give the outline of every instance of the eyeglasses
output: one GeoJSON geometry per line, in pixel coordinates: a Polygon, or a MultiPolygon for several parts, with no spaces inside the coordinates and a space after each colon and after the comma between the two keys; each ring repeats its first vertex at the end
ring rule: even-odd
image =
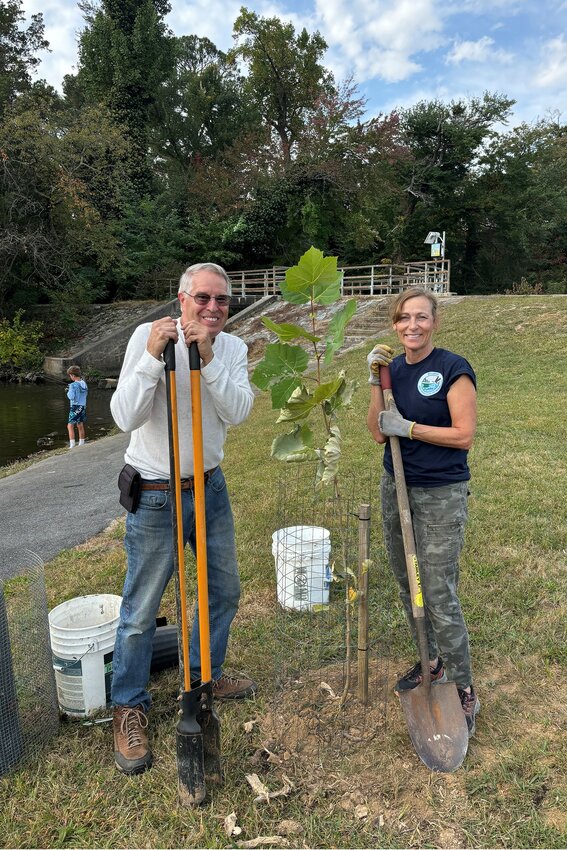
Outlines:
{"type": "Polygon", "coordinates": [[[213,299],[219,307],[224,307],[229,306],[231,302],[231,298],[229,295],[223,294],[215,296],[200,292],[193,294],[183,291],[184,294],[194,299],[196,303],[201,306],[206,306],[213,299]]]}

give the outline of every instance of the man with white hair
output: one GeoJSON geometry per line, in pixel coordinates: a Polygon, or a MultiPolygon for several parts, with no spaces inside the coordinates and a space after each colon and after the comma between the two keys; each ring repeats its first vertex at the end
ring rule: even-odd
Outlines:
{"type": "MultiPolygon", "coordinates": [[[[188,345],[197,342],[201,361],[201,375],[207,535],[207,554],[213,696],[218,699],[238,699],[253,695],[257,684],[247,677],[230,676],[222,672],[231,624],[238,608],[240,589],[232,512],[221,465],[228,426],[240,424],[249,415],[254,400],[247,369],[247,346],[240,338],[222,332],[228,317],[230,302],[230,281],[224,269],[214,263],[200,263],[189,267],[181,276],[178,295],[181,307],[181,319],[167,317],[137,327],[128,344],[116,390],[111,401],[112,416],[121,429],[132,434],[124,460],[142,476],[139,503],[127,516],[125,542],[127,569],[113,659],[112,693],[115,761],[118,768],[126,774],[141,773],[153,764],[147,734],[147,715],[151,702],[148,688],[155,621],[163,593],[173,573],[173,549],[169,479],[170,466],[164,350],[171,339],[175,344],[184,540],[195,550],[192,425],[188,345]]],[[[201,682],[198,618],[195,610],[190,652],[191,680],[201,682]]]]}

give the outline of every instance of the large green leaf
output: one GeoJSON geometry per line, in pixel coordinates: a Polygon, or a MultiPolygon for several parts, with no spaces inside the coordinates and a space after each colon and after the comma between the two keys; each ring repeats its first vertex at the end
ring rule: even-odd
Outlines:
{"type": "Polygon", "coordinates": [[[301,338],[306,339],[314,343],[319,342],[321,338],[310,333],[299,325],[288,323],[277,324],[266,317],[261,317],[261,320],[266,327],[277,335],[281,342],[289,342],[295,339],[301,338]]]}
{"type": "Polygon", "coordinates": [[[295,390],[291,395],[282,410],[276,424],[287,421],[292,421],[307,417],[311,411],[317,404],[313,398],[313,394],[308,391],[306,387],[302,385],[295,390]]]}
{"type": "Polygon", "coordinates": [[[263,359],[256,367],[252,376],[253,383],[261,389],[266,390],[272,385],[287,377],[299,377],[307,367],[309,358],[307,353],[299,346],[291,346],[285,343],[274,343],[267,346],[263,359]]]}
{"type": "Polygon", "coordinates": [[[282,294],[284,298],[292,303],[306,303],[312,295],[316,302],[326,305],[330,304],[337,300],[340,296],[341,273],[337,270],[337,257],[324,257],[323,253],[312,246],[301,258],[298,264],[286,271],[285,282],[286,295],[282,286],[282,294]],[[299,295],[302,300],[295,300],[299,295]]]}
{"type": "Polygon", "coordinates": [[[354,392],[358,385],[358,381],[346,381],[344,371],[341,371],[338,376],[344,379],[338,388],[335,394],[326,399],[324,403],[324,410],[327,415],[331,415],[340,408],[345,408],[350,406],[354,392]]]}
{"type": "Polygon", "coordinates": [[[306,424],[302,426],[296,425],[292,432],[284,435],[279,436],[273,441],[271,452],[272,457],[287,462],[299,462],[317,459],[317,453],[313,446],[314,437],[310,427],[306,424]]]}
{"type": "Polygon", "coordinates": [[[357,304],[356,299],[351,299],[334,315],[329,324],[327,331],[324,364],[329,365],[335,352],[341,347],[344,341],[345,330],[346,326],[356,311],[357,304]]]}
{"type": "Polygon", "coordinates": [[[337,377],[331,381],[319,385],[314,392],[313,396],[316,404],[321,404],[335,395],[345,383],[344,371],[341,371],[337,377]]]}
{"type": "Polygon", "coordinates": [[[331,432],[329,437],[322,450],[318,450],[319,460],[316,473],[316,487],[321,487],[332,483],[336,480],[338,473],[338,469],[341,453],[341,435],[338,427],[336,424],[330,427],[331,432]]]}
{"type": "Polygon", "coordinates": [[[286,405],[292,394],[296,389],[302,385],[301,378],[294,376],[284,377],[283,379],[272,385],[271,390],[272,409],[281,409],[286,405]]]}
{"type": "Polygon", "coordinates": [[[298,291],[294,291],[289,288],[287,282],[287,275],[290,270],[286,271],[286,280],[281,281],[279,285],[282,298],[288,303],[300,305],[306,304],[310,301],[311,293],[309,289],[307,293],[298,291]]]}
{"type": "Polygon", "coordinates": [[[304,386],[298,388],[291,395],[280,415],[277,421],[279,423],[286,421],[293,421],[307,417],[314,408],[324,403],[336,394],[344,382],[344,376],[342,375],[335,380],[317,386],[314,392],[310,393],[304,386]]]}

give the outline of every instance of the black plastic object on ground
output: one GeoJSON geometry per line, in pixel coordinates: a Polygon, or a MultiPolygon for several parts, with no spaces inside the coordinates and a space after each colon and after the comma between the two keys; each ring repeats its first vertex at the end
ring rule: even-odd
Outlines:
{"type": "Polygon", "coordinates": [[[157,626],[154,636],[152,646],[151,673],[156,673],[160,671],[178,666],[179,658],[177,624],[157,626]]]}

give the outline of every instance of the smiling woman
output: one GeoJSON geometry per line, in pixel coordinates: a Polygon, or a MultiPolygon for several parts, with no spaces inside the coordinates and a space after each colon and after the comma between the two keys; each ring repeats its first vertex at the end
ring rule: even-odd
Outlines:
{"type": "MultiPolygon", "coordinates": [[[[467,456],[476,430],[476,378],[473,369],[465,358],[433,345],[433,333],[438,328],[437,301],[433,293],[411,287],[396,298],[391,308],[393,327],[405,352],[394,358],[389,347],[378,344],[369,356],[371,395],[367,424],[377,444],[386,444],[381,485],[381,502],[385,545],[392,571],[400,587],[400,594],[415,641],[417,636],[413,602],[407,570],[407,540],[403,530],[404,506],[400,503],[392,443],[401,455],[421,580],[425,648],[430,664],[432,681],[455,681],[470,736],[475,732],[475,718],[481,706],[473,686],[468,634],[458,597],[459,562],[467,516],[469,469],[467,456]],[[382,383],[386,378],[391,385],[394,399],[386,410],[382,383]]],[[[422,657],[399,681],[395,689],[401,693],[414,689],[424,682],[422,657]]]]}

